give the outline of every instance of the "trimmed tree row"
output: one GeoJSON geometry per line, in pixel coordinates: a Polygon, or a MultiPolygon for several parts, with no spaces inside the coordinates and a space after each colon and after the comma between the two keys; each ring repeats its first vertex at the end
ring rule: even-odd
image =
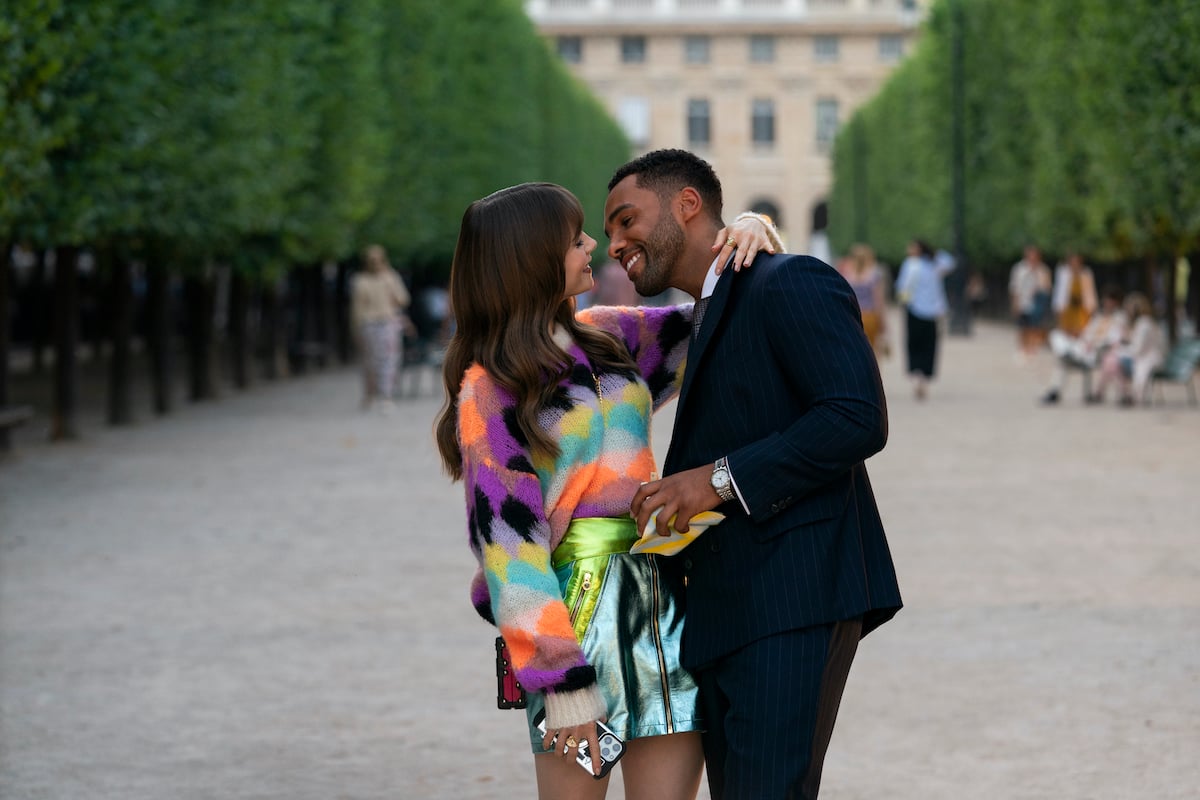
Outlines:
{"type": "MultiPolygon", "coordinates": [[[[76,354],[80,336],[78,259],[85,254],[102,288],[92,291],[108,357],[110,423],[131,421],[131,341],[143,337],[156,412],[171,410],[177,339],[183,338],[189,399],[213,398],[218,374],[237,387],[330,359],[348,359],[346,288],[357,252],[368,242],[382,243],[408,278],[431,284],[446,278],[462,211],[472,199],[525,180],[554,180],[578,192],[591,219],[599,219],[607,177],[629,154],[628,142],[597,100],[565,70],[534,29],[518,0],[464,0],[444,4],[374,0],[245,0],[204,5],[156,0],[11,0],[0,27],[0,241],[5,259],[0,280],[0,371],[7,377],[10,298],[21,297],[39,366],[42,344],[52,339],[56,368],[52,436],[75,437],[76,354]],[[37,263],[18,295],[8,258],[16,243],[35,253],[37,263]],[[218,340],[229,361],[217,364],[218,340]]],[[[7,380],[0,380],[0,408],[7,404],[7,380]]]]}
{"type": "MultiPolygon", "coordinates": [[[[954,131],[962,126],[961,247],[968,264],[986,274],[1005,272],[1029,241],[1056,255],[1078,250],[1096,261],[1142,265],[1147,274],[1158,271],[1173,288],[1177,261],[1187,255],[1200,268],[1200,181],[1196,181],[1200,152],[1200,5],[1186,0],[1055,0],[940,0],[934,3],[917,48],[876,97],[849,120],[836,140],[829,226],[834,247],[843,250],[855,241],[869,241],[884,258],[898,263],[910,238],[919,237],[950,247],[955,240],[954,131]],[[955,80],[961,81],[961,103],[954,103],[955,80]]],[[[1175,325],[1173,305],[1167,319],[1175,325]]]]}

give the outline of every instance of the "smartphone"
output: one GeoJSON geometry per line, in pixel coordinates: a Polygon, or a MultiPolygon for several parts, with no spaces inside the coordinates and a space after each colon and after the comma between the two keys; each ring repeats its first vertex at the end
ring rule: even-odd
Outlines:
{"type": "MultiPolygon", "coordinates": [[[[587,741],[580,742],[577,752],[576,762],[588,773],[598,780],[606,776],[624,752],[624,743],[618,736],[601,721],[597,721],[597,747],[600,759],[599,775],[593,774],[592,763],[587,741]]],[[[534,724],[538,731],[544,736],[546,732],[545,719],[545,712],[543,708],[535,715],[534,724]]]]}
{"type": "Polygon", "coordinates": [[[502,637],[496,637],[495,644],[496,653],[497,691],[497,703],[499,709],[522,709],[526,707],[527,700],[525,691],[517,679],[511,665],[511,661],[506,644],[502,637]]]}

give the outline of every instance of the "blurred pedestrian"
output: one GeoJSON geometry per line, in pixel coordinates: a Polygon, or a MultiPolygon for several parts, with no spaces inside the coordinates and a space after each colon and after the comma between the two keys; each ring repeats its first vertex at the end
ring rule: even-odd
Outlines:
{"type": "Polygon", "coordinates": [[[1046,320],[1050,311],[1051,283],[1051,273],[1042,259],[1040,248],[1029,244],[1024,251],[1024,257],[1014,265],[1010,272],[1009,291],[1012,312],[1016,319],[1018,330],[1018,361],[1022,362],[1029,357],[1036,354],[1043,342],[1046,320]]]}
{"type": "Polygon", "coordinates": [[[902,264],[895,286],[897,294],[906,311],[906,348],[908,373],[913,380],[915,397],[923,401],[927,395],[929,382],[935,377],[939,334],[938,327],[948,308],[943,280],[944,276],[955,269],[956,263],[951,256],[943,251],[936,254],[926,242],[915,238],[908,246],[908,255],[902,264]]]}
{"type": "Polygon", "coordinates": [[[1125,297],[1124,310],[1127,321],[1126,336],[1119,344],[1108,351],[1102,362],[1101,375],[1092,402],[1103,402],[1107,386],[1114,382],[1120,386],[1121,396],[1119,401],[1121,406],[1133,407],[1139,399],[1146,399],[1149,379],[1155,368],[1160,366],[1165,356],[1165,341],[1160,323],[1154,313],[1150,300],[1143,293],[1135,292],[1125,297]]]}
{"type": "Polygon", "coordinates": [[[1052,306],[1057,318],[1057,329],[1070,337],[1079,337],[1097,307],[1097,294],[1092,270],[1084,264],[1082,256],[1076,252],[1071,252],[1065,262],[1058,265],[1055,272],[1052,306]]]}
{"type": "MultiPolygon", "coordinates": [[[[1122,309],[1120,288],[1111,284],[1103,289],[1101,307],[1091,318],[1079,336],[1070,336],[1059,328],[1050,332],[1049,347],[1056,357],[1056,363],[1052,380],[1041,400],[1042,404],[1051,405],[1059,402],[1068,371],[1073,369],[1089,371],[1098,367],[1106,352],[1126,337],[1126,318],[1122,309]]],[[[1090,394],[1085,400],[1091,401],[1090,394]]]]}
{"type": "Polygon", "coordinates": [[[386,412],[393,408],[393,396],[397,372],[402,364],[401,336],[407,323],[406,310],[411,302],[411,297],[402,280],[389,263],[385,249],[379,245],[371,245],[364,249],[362,256],[364,268],[353,278],[351,296],[351,321],[362,358],[363,380],[362,408],[374,407],[386,412]]]}
{"type": "MultiPolygon", "coordinates": [[[[594,286],[590,260],[597,242],[583,231],[583,211],[576,197],[559,185],[539,183],[506,188],[471,204],[464,215],[451,271],[450,295],[458,327],[447,349],[443,371],[447,400],[436,426],[437,443],[447,472],[464,482],[470,545],[480,564],[471,588],[478,614],[498,627],[510,651],[511,666],[528,695],[529,732],[540,798],[604,797],[608,781],[596,782],[574,762],[580,742],[597,754],[597,720],[604,720],[626,744],[622,770],[627,796],[688,800],[697,794],[702,764],[695,682],[680,664],[681,605],[677,587],[660,572],[657,557],[628,553],[640,533],[628,510],[635,492],[656,470],[649,437],[650,413],[679,393],[692,326],[693,304],[669,307],[594,307],[575,314],[573,299],[594,286]],[[532,726],[539,711],[544,712],[545,736],[532,726]]],[[[717,265],[752,256],[769,243],[768,230],[758,219],[746,219],[719,233],[713,247],[717,265]]],[[[642,252],[642,263],[650,269],[659,253],[642,252]]]]}
{"type": "Polygon", "coordinates": [[[838,262],[839,271],[854,291],[860,309],[864,330],[877,356],[887,356],[890,351],[887,334],[886,304],[884,286],[885,276],[883,270],[876,260],[874,252],[868,245],[859,243],[851,247],[849,257],[838,262]]]}
{"type": "Polygon", "coordinates": [[[610,261],[602,265],[596,278],[596,286],[590,294],[590,305],[635,306],[641,304],[641,298],[638,294],[634,285],[622,267],[615,262],[610,261]]]}

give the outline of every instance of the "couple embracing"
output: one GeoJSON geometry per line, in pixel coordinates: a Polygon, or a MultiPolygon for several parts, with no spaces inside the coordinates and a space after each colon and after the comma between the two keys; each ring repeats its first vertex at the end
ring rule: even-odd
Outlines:
{"type": "Polygon", "coordinates": [[[528,692],[529,736],[541,798],[603,798],[609,778],[595,780],[574,763],[579,746],[596,753],[598,720],[626,743],[621,765],[627,798],[694,799],[705,764],[712,798],[815,798],[841,695],[859,639],[894,615],[901,605],[893,564],[863,462],[885,445],[886,407],[878,369],[850,287],[832,268],[813,258],[775,254],[779,242],[768,222],[749,214],[724,227],[720,181],[707,163],[684,150],[650,152],[618,169],[610,182],[603,223],[609,251],[646,297],[676,286],[697,302],[673,307],[595,307],[576,314],[573,297],[591,288],[592,240],[575,196],[553,184],[522,184],[475,201],[464,214],[449,289],[458,328],[444,363],[448,402],[436,426],[439,448],[450,475],[465,482],[469,543],[481,566],[471,589],[474,606],[504,636],[517,677],[528,692]],[[725,517],[675,556],[629,554],[648,525],[665,535],[707,510],[725,517]],[[650,413],[678,397],[674,435],[659,481],[650,444],[650,413]]]}

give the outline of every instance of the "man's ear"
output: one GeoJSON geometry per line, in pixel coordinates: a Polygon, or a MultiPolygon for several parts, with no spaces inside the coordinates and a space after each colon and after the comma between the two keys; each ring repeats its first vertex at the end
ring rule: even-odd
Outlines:
{"type": "Polygon", "coordinates": [[[685,224],[703,211],[703,200],[697,190],[692,187],[684,187],[677,195],[674,203],[681,223],[685,224]]]}

